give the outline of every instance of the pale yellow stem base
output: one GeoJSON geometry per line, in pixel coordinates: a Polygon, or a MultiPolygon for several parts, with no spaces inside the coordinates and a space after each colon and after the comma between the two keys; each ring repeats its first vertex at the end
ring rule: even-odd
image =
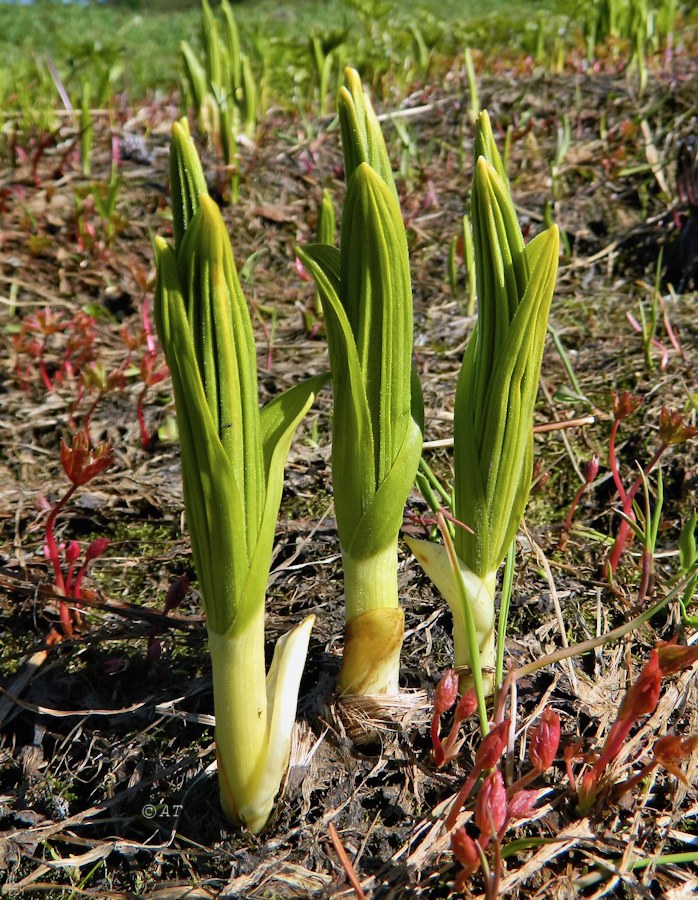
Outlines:
{"type": "Polygon", "coordinates": [[[345,587],[345,642],[343,662],[338,681],[338,690],[341,695],[397,695],[399,691],[399,675],[400,655],[404,634],[404,612],[399,608],[397,580],[397,540],[372,557],[356,559],[343,550],[343,563],[345,587]]]}
{"type": "Polygon", "coordinates": [[[341,695],[396,695],[399,691],[399,674],[400,656],[404,634],[404,611],[399,608],[380,608],[371,610],[355,618],[345,626],[345,642],[343,660],[338,681],[338,690],[341,695]]]}
{"type": "MultiPolygon", "coordinates": [[[[454,622],[453,634],[454,642],[454,667],[471,671],[472,665],[466,637],[465,611],[461,603],[447,552],[443,545],[427,541],[410,538],[405,540],[425,572],[448,603],[454,622]]],[[[483,578],[478,577],[458,560],[465,587],[476,633],[485,692],[489,695],[494,689],[495,651],[495,630],[494,597],[496,582],[496,573],[491,573],[483,578]]],[[[472,688],[472,679],[466,674],[461,680],[461,690],[472,688]]]]}
{"type": "Polygon", "coordinates": [[[264,611],[262,607],[242,628],[223,634],[209,631],[209,647],[212,661],[216,728],[216,745],[221,803],[227,819],[257,834],[266,826],[288,764],[297,703],[298,691],[314,617],[310,616],[278,641],[268,675],[265,679],[264,634],[264,611]]]}

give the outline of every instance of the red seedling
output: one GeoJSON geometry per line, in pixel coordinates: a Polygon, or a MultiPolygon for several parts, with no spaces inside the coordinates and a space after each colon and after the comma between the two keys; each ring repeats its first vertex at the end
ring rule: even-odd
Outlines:
{"type": "Polygon", "coordinates": [[[689,786],[686,776],[679,767],[680,763],[688,759],[698,747],[698,736],[683,738],[677,735],[666,735],[658,740],[653,749],[653,761],[655,765],[660,765],[678,779],[687,787],[689,786]]]}
{"type": "Polygon", "coordinates": [[[434,710],[431,723],[431,736],[434,762],[438,768],[445,763],[445,756],[440,738],[440,717],[454,705],[458,692],[458,676],[453,669],[448,669],[444,674],[436,687],[434,695],[434,710]]]}
{"type": "Polygon", "coordinates": [[[16,371],[22,384],[26,384],[26,379],[32,368],[21,369],[19,359],[20,355],[25,355],[38,364],[39,373],[44,387],[47,391],[52,391],[54,387],[54,382],[46,360],[47,349],[50,338],[65,330],[69,324],[61,315],[50,308],[46,307],[35,314],[24,319],[19,333],[13,337],[13,344],[18,356],[16,371]]]}
{"type": "Polygon", "coordinates": [[[69,319],[49,307],[23,319],[20,331],[13,339],[14,348],[17,353],[16,372],[21,385],[27,388],[36,366],[44,389],[50,392],[67,377],[72,377],[95,358],[95,319],[80,310],[69,319]],[[22,357],[29,357],[29,365],[22,365],[22,357]]]}
{"type": "Polygon", "coordinates": [[[531,815],[535,808],[540,795],[538,791],[524,790],[519,790],[510,798],[508,806],[508,814],[510,819],[522,819],[527,818],[531,815]]]}
{"type": "Polygon", "coordinates": [[[532,735],[529,750],[529,758],[537,774],[541,774],[551,767],[555,759],[559,747],[561,730],[560,719],[558,713],[547,706],[541,717],[540,723],[532,735]]]}
{"type": "Polygon", "coordinates": [[[102,362],[94,362],[89,364],[81,371],[78,388],[78,395],[71,407],[70,417],[69,421],[74,421],[75,413],[87,392],[94,392],[96,396],[83,416],[82,427],[88,428],[92,417],[102,398],[113,391],[121,391],[125,388],[126,380],[123,364],[108,374],[102,362]]]}
{"type": "Polygon", "coordinates": [[[624,742],[633,726],[641,716],[652,713],[655,709],[660,696],[662,672],[659,665],[658,650],[651,651],[650,658],[635,682],[627,691],[621,703],[617,717],[608,734],[599,757],[591,769],[586,772],[578,789],[579,811],[583,816],[593,807],[601,790],[601,779],[607,767],[620,754],[624,742]]]}
{"type": "Polygon", "coordinates": [[[149,388],[156,385],[165,379],[169,373],[167,366],[157,364],[157,352],[153,354],[148,351],[143,354],[141,359],[140,372],[143,387],[139,394],[137,402],[137,416],[141,437],[141,444],[144,450],[149,450],[153,443],[155,434],[149,434],[143,409],[145,397],[149,388]]]}
{"type": "Polygon", "coordinates": [[[457,755],[462,742],[459,738],[460,724],[471,716],[477,708],[477,698],[474,690],[467,691],[459,700],[454,711],[453,721],[449,734],[442,742],[440,738],[440,719],[443,714],[452,708],[458,694],[458,675],[454,670],[448,669],[435,689],[434,702],[434,712],[431,724],[431,733],[434,761],[437,767],[443,766],[457,755]]]}
{"type": "Polygon", "coordinates": [[[660,413],[659,424],[660,445],[641,474],[637,476],[630,488],[626,491],[620,476],[615,448],[619,422],[630,415],[637,409],[641,401],[632,395],[625,393],[621,395],[614,394],[613,406],[614,418],[609,444],[609,463],[615,484],[621,500],[624,517],[620,524],[615,541],[607,561],[608,572],[611,577],[615,574],[622,554],[632,535],[631,523],[635,520],[633,509],[633,501],[643,482],[658,462],[668,447],[685,442],[698,434],[698,428],[686,426],[682,417],[679,413],[663,408],[660,413]]]}
{"type": "Polygon", "coordinates": [[[485,896],[490,900],[499,897],[498,889],[502,863],[501,841],[511,821],[529,817],[538,800],[538,792],[519,790],[508,800],[501,770],[497,768],[485,777],[480,787],[473,812],[473,822],[480,831],[476,841],[461,827],[451,833],[451,849],[462,868],[456,878],[456,890],[463,891],[469,877],[482,866],[485,883],[485,896]],[[484,852],[491,845],[490,861],[484,852]]]}
{"type": "Polygon", "coordinates": [[[66,500],[77,487],[85,485],[97,475],[109,467],[114,461],[112,446],[109,442],[101,442],[93,447],[89,434],[86,429],[82,428],[74,434],[70,445],[62,438],[60,451],[61,463],[65,474],[72,485],[66,496],[66,500]]]}
{"type": "Polygon", "coordinates": [[[462,826],[451,833],[450,839],[452,852],[462,867],[456,878],[455,886],[457,891],[464,891],[468,880],[479,868],[481,864],[481,854],[477,842],[467,834],[466,829],[462,826]]]}
{"type": "Polygon", "coordinates": [[[501,838],[509,819],[506,792],[501,771],[497,769],[486,776],[479,790],[474,811],[474,821],[480,831],[479,844],[484,849],[491,840],[501,838]]]}
{"type": "MultiPolygon", "coordinates": [[[[167,616],[169,612],[179,607],[186,596],[189,586],[189,580],[187,575],[183,574],[173,581],[167,593],[165,604],[163,610],[163,616],[167,616]]],[[[161,644],[157,637],[161,630],[157,625],[153,625],[150,630],[148,637],[147,655],[146,658],[148,664],[155,662],[161,655],[162,649],[161,644]]]]}
{"type": "Polygon", "coordinates": [[[667,735],[657,740],[653,748],[653,755],[651,761],[644,765],[639,771],[624,782],[613,787],[613,799],[618,800],[623,794],[646,778],[654,768],[660,766],[672,774],[688,787],[689,783],[680,767],[681,763],[690,757],[698,745],[698,736],[685,738],[675,735],[667,735]]]}
{"type": "Polygon", "coordinates": [[[446,830],[453,830],[461,809],[471,792],[481,774],[497,765],[507,744],[507,736],[510,720],[506,719],[494,727],[483,739],[476,753],[473,769],[458,794],[445,821],[446,830]]]}
{"type": "MultiPolygon", "coordinates": [[[[109,542],[105,539],[96,539],[88,548],[85,561],[73,582],[73,576],[79,553],[77,542],[71,541],[65,549],[58,546],[55,537],[55,524],[58,516],[77,488],[86,484],[114,463],[114,455],[110,444],[104,441],[93,447],[87,430],[83,428],[74,434],[69,446],[65,440],[61,440],[60,456],[64,472],[70,482],[70,486],[51,510],[45,523],[45,552],[53,567],[55,587],[61,596],[79,599],[80,586],[89,562],[101,555],[109,542]],[[64,561],[67,565],[65,576],[63,570],[64,561]],[[62,548],[64,559],[60,559],[62,548]]],[[[74,618],[67,604],[60,601],[60,619],[64,635],[69,636],[73,633],[74,618]]]]}
{"type": "Polygon", "coordinates": [[[574,515],[577,507],[584,493],[597,477],[599,469],[599,459],[594,455],[586,464],[584,468],[584,481],[578,490],[573,500],[571,505],[559,539],[558,547],[561,551],[565,550],[574,515]]]}
{"type": "Polygon", "coordinates": [[[698,643],[690,646],[676,644],[675,639],[669,642],[660,642],[656,647],[659,667],[664,677],[674,675],[693,665],[698,659],[698,643]]]}
{"type": "Polygon", "coordinates": [[[121,328],[121,336],[129,352],[128,363],[132,353],[140,352],[139,372],[143,386],[138,396],[137,403],[137,416],[143,449],[148,450],[152,447],[154,435],[149,434],[144,415],[144,401],[149,388],[154,386],[163,381],[170,372],[165,363],[158,360],[159,350],[149,317],[147,303],[143,302],[142,317],[143,327],[134,333],[126,327],[121,328]]]}

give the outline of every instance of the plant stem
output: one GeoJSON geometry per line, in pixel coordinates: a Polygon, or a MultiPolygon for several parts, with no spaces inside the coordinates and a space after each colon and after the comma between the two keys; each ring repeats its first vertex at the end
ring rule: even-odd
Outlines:
{"type": "Polygon", "coordinates": [[[345,648],[338,684],[340,694],[370,694],[393,695],[399,693],[399,660],[404,632],[404,614],[398,602],[397,563],[397,539],[370,558],[354,559],[349,553],[343,552],[343,561],[345,592],[345,648]]]}
{"type": "Polygon", "coordinates": [[[275,790],[267,804],[258,802],[257,792],[264,768],[268,730],[264,640],[264,607],[260,604],[241,629],[232,628],[226,635],[209,630],[208,640],[213,674],[214,708],[216,721],[216,744],[221,802],[225,815],[231,820],[246,825],[253,833],[261,830],[271,811],[275,790]]]}
{"type": "MultiPolygon", "coordinates": [[[[627,493],[626,493],[621,483],[619,492],[623,505],[623,513],[627,518],[622,520],[617,533],[616,538],[608,558],[608,568],[611,575],[615,575],[623,551],[627,543],[631,528],[630,522],[636,519],[631,505],[643,481],[643,475],[646,479],[669,445],[662,443],[657,450],[648,464],[642,469],[642,474],[638,475],[627,493]]],[[[615,462],[615,450],[611,451],[612,445],[609,441],[609,463],[613,458],[612,470],[618,488],[620,480],[615,462]]]]}
{"type": "Polygon", "coordinates": [[[625,505],[626,499],[625,489],[619,474],[616,452],[616,441],[620,420],[616,418],[612,425],[609,441],[609,464],[615,485],[622,503],[625,505]]]}
{"type": "Polygon", "coordinates": [[[76,484],[71,484],[67,491],[50,512],[45,525],[45,535],[49,556],[53,567],[55,583],[58,590],[64,597],[66,593],[66,587],[60,561],[58,550],[55,539],[54,531],[55,523],[59,514],[66,504],[76,489],[76,484]]]}
{"type": "Polygon", "coordinates": [[[502,583],[498,627],[495,672],[495,687],[500,688],[503,678],[505,645],[509,611],[512,593],[515,567],[516,541],[514,540],[509,549],[506,559],[502,583]]]}
{"type": "MultiPolygon", "coordinates": [[[[478,702],[478,710],[482,734],[486,736],[489,731],[489,724],[486,703],[486,693],[483,675],[483,656],[485,665],[490,665],[493,660],[489,659],[494,648],[485,637],[485,648],[480,644],[473,609],[476,600],[480,601],[480,595],[476,598],[470,597],[459,562],[443,513],[437,512],[437,521],[449,559],[462,613],[462,623],[458,623],[454,614],[454,662],[456,667],[469,666],[478,702]]],[[[494,586],[495,574],[482,581],[482,591],[489,591],[493,609],[494,586]]],[[[492,642],[495,635],[492,630],[492,642]]]]}

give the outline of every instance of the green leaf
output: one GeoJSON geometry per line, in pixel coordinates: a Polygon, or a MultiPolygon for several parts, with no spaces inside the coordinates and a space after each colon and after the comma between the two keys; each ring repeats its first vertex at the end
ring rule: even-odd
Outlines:
{"type": "Polygon", "coordinates": [[[504,184],[508,186],[508,180],[504,165],[495,141],[488,112],[484,110],[477,116],[474,146],[474,162],[476,163],[481,156],[493,167],[504,184]]]}
{"type": "Polygon", "coordinates": [[[344,547],[350,544],[363,513],[370,503],[375,492],[375,483],[373,473],[374,441],[369,410],[353,333],[346,314],[337,294],[338,283],[336,269],[339,253],[326,245],[311,245],[296,251],[303,264],[313,276],[321,296],[325,318],[332,375],[334,399],[332,460],[333,472],[342,473],[341,479],[337,479],[334,485],[335,505],[340,541],[344,547]]]}
{"type": "Polygon", "coordinates": [[[388,186],[396,201],[398,197],[392,173],[392,169],[379,122],[362,85],[361,80],[356,70],[348,67],[345,71],[345,85],[339,90],[338,105],[345,169],[347,184],[354,172],[362,162],[368,163],[388,186]]]}
{"type": "Polygon", "coordinates": [[[340,269],[340,297],[354,336],[374,435],[375,485],[380,485],[391,469],[411,418],[412,297],[406,236],[398,204],[383,181],[367,163],[361,163],[350,179],[342,220],[340,269]]]}
{"type": "Polygon", "coordinates": [[[698,558],[698,550],[696,544],[696,532],[697,516],[695,508],[691,514],[685,521],[679,536],[679,548],[680,570],[683,572],[687,572],[698,558]]]}
{"type": "Polygon", "coordinates": [[[385,549],[394,541],[402,525],[405,503],[414,482],[422,451],[422,432],[417,422],[411,419],[409,427],[397,456],[391,469],[378,488],[372,500],[365,510],[353,533],[351,543],[342,545],[353,558],[359,560],[371,557],[385,549]]]}
{"type": "Polygon", "coordinates": [[[185,231],[198,208],[200,195],[208,193],[205,179],[197,151],[190,134],[187,119],[183,118],[173,125],[170,155],[170,175],[175,245],[175,252],[178,251],[185,231]]]}
{"type": "Polygon", "coordinates": [[[250,541],[254,539],[261,519],[265,488],[262,445],[260,432],[255,342],[246,301],[240,288],[229,239],[218,206],[208,195],[201,195],[199,209],[187,229],[176,260],[185,292],[189,323],[210,413],[223,447],[244,493],[245,515],[245,531],[250,541]]]}
{"type": "Polygon", "coordinates": [[[287,390],[269,402],[261,409],[260,422],[265,465],[265,472],[268,473],[273,452],[289,422],[296,418],[299,410],[305,407],[308,399],[311,395],[315,396],[330,381],[330,375],[323,373],[309,378],[287,390]]]}
{"type": "Polygon", "coordinates": [[[208,88],[206,75],[206,71],[191,46],[187,41],[180,42],[180,52],[191,97],[197,115],[199,115],[205,99],[208,94],[208,88]]]}
{"type": "Polygon", "coordinates": [[[242,81],[242,73],[241,54],[239,32],[232,8],[227,0],[222,0],[221,6],[221,10],[223,17],[225,39],[230,69],[231,84],[230,85],[231,93],[234,97],[241,85],[242,81]]]}
{"type": "Polygon", "coordinates": [[[336,219],[331,192],[324,190],[322,200],[318,213],[317,242],[327,244],[331,246],[335,244],[336,219]]]}
{"type": "Polygon", "coordinates": [[[220,41],[217,23],[208,0],[201,0],[202,27],[204,48],[206,55],[206,67],[209,84],[212,89],[220,90],[222,85],[221,78],[221,64],[220,41]]]}
{"type": "Polygon", "coordinates": [[[157,329],[171,373],[177,409],[185,502],[196,568],[200,578],[209,627],[222,634],[233,625],[238,611],[234,586],[242,586],[247,576],[248,563],[244,530],[244,514],[241,490],[218,436],[217,429],[210,414],[182,296],[173,252],[161,238],[155,240],[158,256],[158,275],[155,294],[155,315],[157,329]]]}
{"type": "MultiPolygon", "coordinates": [[[[268,444],[266,448],[268,455],[268,469],[266,475],[266,495],[256,543],[251,556],[248,575],[244,589],[244,610],[251,614],[264,601],[271,562],[274,538],[283,488],[284,470],[292,439],[299,424],[314,401],[315,394],[305,389],[307,385],[299,385],[297,390],[288,397],[288,393],[282,396],[287,400],[280,399],[279,404],[285,415],[279,426],[268,434],[268,444]]],[[[280,410],[276,409],[273,416],[280,410]]]]}
{"type": "Polygon", "coordinates": [[[458,554],[475,573],[481,576],[496,569],[503,559],[519,525],[529,491],[532,466],[532,421],[550,305],[554,288],[559,246],[558,230],[554,227],[540,236],[529,255],[534,263],[529,282],[513,321],[507,329],[498,355],[490,361],[488,390],[482,399],[476,398],[473,388],[475,351],[468,349],[457,387],[455,427],[456,488],[456,515],[474,526],[477,534],[471,535],[460,528],[455,536],[458,554]]]}

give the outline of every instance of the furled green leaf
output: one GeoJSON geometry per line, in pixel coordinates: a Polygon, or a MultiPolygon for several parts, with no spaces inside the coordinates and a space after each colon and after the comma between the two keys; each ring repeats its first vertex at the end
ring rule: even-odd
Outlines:
{"type": "Polygon", "coordinates": [[[227,0],[222,0],[221,9],[223,17],[225,40],[230,69],[230,92],[234,97],[241,86],[242,80],[241,50],[239,32],[232,8],[227,0]]]}
{"type": "Polygon", "coordinates": [[[411,419],[412,312],[411,289],[407,246],[404,227],[398,204],[385,183],[367,163],[360,163],[349,182],[342,220],[340,271],[340,296],[354,335],[374,436],[374,476],[376,488],[381,484],[392,466],[411,419]]]}
{"type": "Polygon", "coordinates": [[[219,90],[222,86],[221,75],[220,40],[217,23],[208,0],[201,0],[202,29],[204,45],[206,56],[206,69],[210,88],[219,90]]]}
{"type": "Polygon", "coordinates": [[[413,485],[422,450],[422,432],[417,422],[411,419],[402,444],[390,470],[376,491],[372,500],[365,510],[353,533],[351,543],[346,546],[347,553],[358,560],[373,556],[392,542],[402,526],[405,502],[413,485]]]}
{"type": "Polygon", "coordinates": [[[326,245],[311,245],[305,248],[296,248],[299,258],[314,277],[322,299],[325,318],[333,385],[334,401],[332,458],[333,471],[342,472],[342,477],[334,484],[335,504],[340,540],[344,546],[350,543],[363,513],[370,503],[375,492],[374,469],[374,440],[369,409],[364,389],[361,369],[351,326],[337,293],[338,283],[336,268],[339,261],[339,252],[326,245]]]}
{"type": "Polygon", "coordinates": [[[187,229],[176,259],[185,294],[189,323],[210,413],[222,444],[244,493],[246,534],[253,537],[259,528],[264,500],[263,455],[260,432],[255,342],[246,302],[240,288],[229,239],[218,207],[209,196],[201,195],[199,209],[187,229]]]}
{"type": "Polygon", "coordinates": [[[348,67],[345,71],[345,85],[339,90],[338,107],[345,167],[345,176],[348,184],[354,172],[362,162],[368,163],[383,180],[397,201],[397,192],[394,182],[390,160],[388,156],[379,121],[364,90],[358,72],[348,67]]]}
{"type": "Polygon", "coordinates": [[[532,421],[550,305],[554,288],[559,246],[558,230],[554,227],[538,237],[527,253],[532,266],[529,282],[512,321],[507,328],[498,354],[490,361],[488,390],[479,398],[473,388],[476,349],[468,348],[457,386],[455,424],[456,488],[456,514],[475,528],[474,536],[458,528],[456,539],[458,556],[477,574],[482,576],[496,569],[503,559],[520,523],[530,487],[532,464],[532,421]]]}
{"type": "Polygon", "coordinates": [[[158,275],[155,296],[156,325],[171,373],[177,408],[185,502],[190,528],[194,558],[202,586],[209,627],[222,634],[233,625],[238,612],[235,594],[229,591],[229,585],[243,585],[247,575],[248,562],[241,524],[244,520],[242,493],[223,448],[209,410],[182,297],[174,254],[162,239],[157,239],[158,275]],[[220,547],[235,548],[236,552],[222,553],[220,547]]]}
{"type": "Polygon", "coordinates": [[[474,149],[474,161],[476,162],[481,155],[493,167],[504,184],[508,186],[508,180],[502,159],[495,141],[488,112],[484,109],[478,116],[476,122],[474,149]]]}
{"type": "Polygon", "coordinates": [[[275,531],[283,489],[284,469],[292,439],[299,424],[312,404],[315,394],[308,390],[299,390],[284,405],[285,418],[282,426],[269,435],[269,454],[264,505],[256,543],[252,551],[247,579],[244,590],[245,601],[244,608],[250,612],[264,602],[271,561],[275,531]],[[272,436],[277,438],[272,447],[272,436]]]}
{"type": "Polygon", "coordinates": [[[183,118],[173,125],[170,155],[170,176],[175,244],[175,252],[177,252],[185,231],[198,208],[200,195],[208,192],[206,183],[200,160],[190,133],[187,119],[183,118]]]}

